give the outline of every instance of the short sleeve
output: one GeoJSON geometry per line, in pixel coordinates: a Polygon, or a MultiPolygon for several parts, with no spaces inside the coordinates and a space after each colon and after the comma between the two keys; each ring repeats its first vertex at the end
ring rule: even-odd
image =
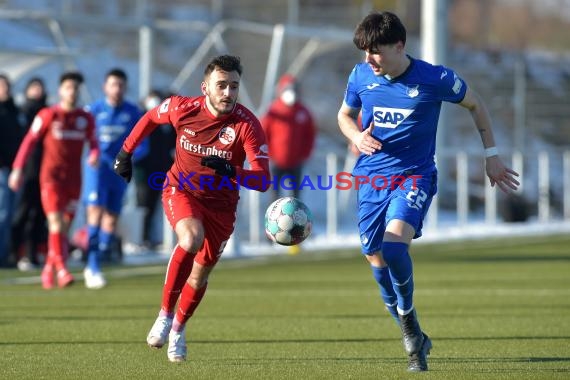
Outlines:
{"type": "Polygon", "coordinates": [[[360,109],[362,105],[362,102],[358,93],[357,88],[357,66],[355,66],[349,76],[348,81],[345,92],[343,102],[351,108],[356,109],[360,109]]]}

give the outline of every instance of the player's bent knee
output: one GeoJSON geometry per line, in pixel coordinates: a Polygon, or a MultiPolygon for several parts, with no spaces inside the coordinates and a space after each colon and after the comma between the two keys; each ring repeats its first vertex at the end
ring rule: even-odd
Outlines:
{"type": "Polygon", "coordinates": [[[186,234],[186,235],[179,237],[178,243],[181,248],[190,253],[196,253],[202,245],[203,241],[203,238],[196,237],[189,234],[186,234]]]}

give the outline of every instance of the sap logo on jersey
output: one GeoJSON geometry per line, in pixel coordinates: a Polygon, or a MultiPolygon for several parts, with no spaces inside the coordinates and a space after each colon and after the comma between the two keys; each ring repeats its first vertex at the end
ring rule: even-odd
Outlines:
{"type": "Polygon", "coordinates": [[[413,111],[413,110],[408,109],[392,108],[382,107],[373,107],[373,111],[374,125],[376,127],[389,128],[393,129],[400,125],[413,111]]]}

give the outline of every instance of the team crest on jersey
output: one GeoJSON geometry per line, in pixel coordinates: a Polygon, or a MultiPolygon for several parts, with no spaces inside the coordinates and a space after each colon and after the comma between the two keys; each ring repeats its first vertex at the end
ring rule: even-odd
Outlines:
{"type": "Polygon", "coordinates": [[[88,123],[86,118],[81,116],[78,116],[76,120],[76,128],[79,130],[84,130],[87,126],[88,123]]]}
{"type": "Polygon", "coordinates": [[[230,126],[226,126],[221,129],[221,130],[219,134],[219,139],[222,144],[227,145],[231,143],[235,140],[236,133],[234,129],[230,126]]]}
{"type": "Polygon", "coordinates": [[[414,85],[416,86],[408,87],[407,90],[407,94],[410,98],[414,98],[418,96],[419,94],[419,85],[414,85]]]}

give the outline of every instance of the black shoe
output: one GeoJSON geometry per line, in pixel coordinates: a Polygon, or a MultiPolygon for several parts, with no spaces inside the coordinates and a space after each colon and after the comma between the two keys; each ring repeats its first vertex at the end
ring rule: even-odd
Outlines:
{"type": "Polygon", "coordinates": [[[422,347],[424,340],[424,336],[417,320],[415,309],[409,313],[405,315],[399,315],[400,326],[402,332],[404,349],[408,355],[411,355],[419,352],[422,347]]]}
{"type": "Polygon", "coordinates": [[[405,315],[397,315],[400,320],[400,327],[402,330],[402,340],[404,344],[404,349],[408,355],[418,353],[424,342],[424,337],[420,325],[416,316],[416,311],[415,309],[405,315]]]}
{"type": "Polygon", "coordinates": [[[427,356],[428,356],[432,347],[432,343],[430,338],[423,332],[423,343],[419,352],[411,355],[409,355],[408,371],[413,372],[420,372],[428,370],[427,360],[427,356]]]}

